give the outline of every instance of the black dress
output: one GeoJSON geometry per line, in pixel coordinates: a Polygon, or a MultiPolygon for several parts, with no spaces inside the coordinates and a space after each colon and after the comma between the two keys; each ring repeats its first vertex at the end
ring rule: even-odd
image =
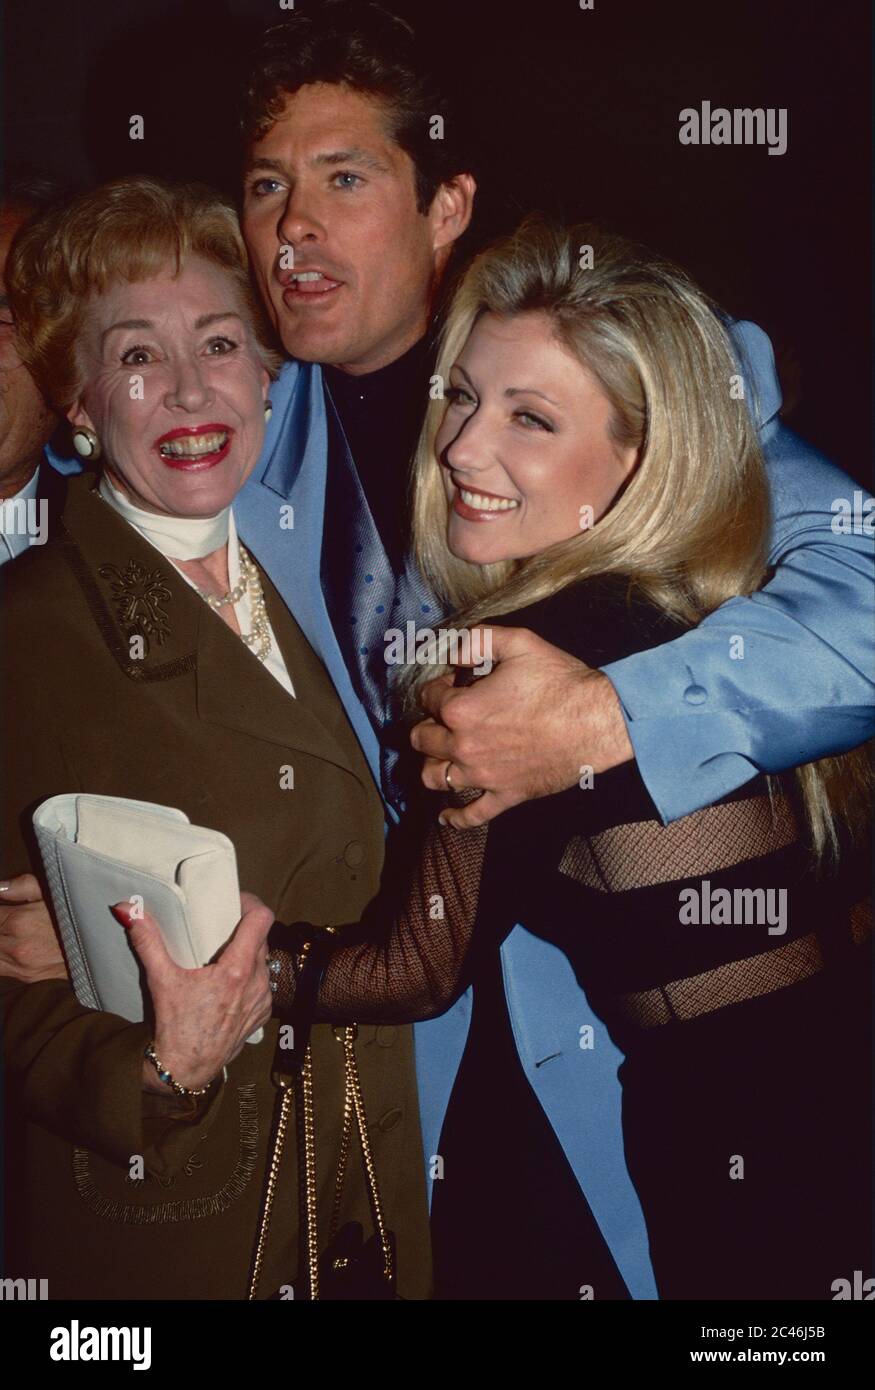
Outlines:
{"type": "MultiPolygon", "coordinates": [[[[581,1282],[596,1283],[596,1298],[629,1296],[562,1151],[521,1069],[512,1039],[500,973],[499,944],[518,921],[561,948],[622,1053],[623,1137],[628,1168],[642,1202],[659,1296],[668,1299],[830,1299],[834,1282],[871,1263],[871,1020],[866,921],[850,860],[837,877],[813,871],[791,776],[769,787],[758,777],[718,804],[664,827],[633,762],[596,776],[594,786],[524,804],[473,831],[457,832],[434,823],[444,799],[427,796],[388,861],[382,892],[328,968],[319,994],[319,1018],[404,1021],[435,1016],[475,982],[472,1026],[440,1141],[447,1185],[435,1184],[434,1237],[440,1297],[578,1298],[581,1282]],[[580,1279],[581,1264],[598,1271],[597,1281],[580,1279]]],[[[632,597],[624,580],[583,583],[501,621],[527,627],[596,667],[669,639],[678,629],[648,604],[632,597]]],[[[286,968],[280,980],[280,1008],[294,998],[294,974],[286,968]]]]}
{"type": "Polygon", "coordinates": [[[629,1299],[628,1290],[557,1138],[524,1073],[514,1041],[506,1000],[498,946],[492,945],[474,974],[473,1008],[469,1034],[441,1134],[439,1152],[444,1161],[444,1176],[433,1184],[431,1223],[436,1299],[452,1301],[580,1301],[584,1284],[599,1299],[629,1299]]]}

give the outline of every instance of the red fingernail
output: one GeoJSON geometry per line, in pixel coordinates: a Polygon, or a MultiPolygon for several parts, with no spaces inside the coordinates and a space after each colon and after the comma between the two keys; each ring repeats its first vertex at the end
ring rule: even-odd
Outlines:
{"type": "Polygon", "coordinates": [[[132,907],[129,903],[124,902],[110,906],[110,911],[119,923],[128,929],[132,926],[132,907]]]}

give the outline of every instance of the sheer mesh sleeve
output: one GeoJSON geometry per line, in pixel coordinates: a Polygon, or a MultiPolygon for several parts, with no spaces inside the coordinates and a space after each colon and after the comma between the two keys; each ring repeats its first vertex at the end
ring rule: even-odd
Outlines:
{"type": "MultiPolygon", "coordinates": [[[[569,832],[557,865],[558,873],[543,899],[558,927],[557,941],[587,985],[588,999],[608,1022],[644,1028],[691,1019],[749,1001],[807,979],[841,957],[869,935],[852,912],[854,885],[815,873],[798,812],[790,795],[777,786],[754,795],[733,794],[733,798],[666,825],[654,819],[616,821],[608,805],[589,802],[589,813],[567,822],[569,832]]],[[[536,901],[531,899],[528,926],[540,930],[536,901]]]]}
{"type": "MultiPolygon", "coordinates": [[[[339,1022],[401,1022],[427,1018],[444,1011],[465,988],[470,977],[471,951],[489,834],[488,825],[461,832],[437,823],[440,810],[473,800],[471,792],[451,795],[431,796],[406,817],[389,846],[381,889],[358,924],[338,928],[338,935],[350,937],[353,944],[339,946],[330,956],[320,987],[314,1018],[339,1022]]],[[[296,981],[290,952],[279,949],[273,952],[280,964],[275,1011],[286,1014],[294,1004],[296,981]]],[[[491,920],[499,904],[490,901],[491,920]]]]}
{"type": "Polygon", "coordinates": [[[559,865],[560,872],[597,891],[616,894],[704,876],[717,877],[724,869],[780,851],[798,840],[801,829],[787,796],[762,794],[704,808],[666,826],[655,819],[618,822],[605,828],[594,827],[590,833],[569,838],[559,865]]]}

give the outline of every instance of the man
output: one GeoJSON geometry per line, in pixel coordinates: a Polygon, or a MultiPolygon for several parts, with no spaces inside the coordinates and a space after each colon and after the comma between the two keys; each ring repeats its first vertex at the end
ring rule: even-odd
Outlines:
{"type": "MultiPolygon", "coordinates": [[[[404,560],[403,510],[406,470],[426,397],[433,302],[453,244],[468,225],[474,180],[448,147],[427,138],[431,116],[443,109],[418,70],[406,26],[371,8],[326,7],[319,21],[298,16],[266,36],[255,63],[245,119],[249,146],[242,218],[258,284],[291,361],[271,390],[273,413],[262,461],[240,500],[240,533],[274,580],[331,674],[395,820],[403,809],[404,777],[386,729],[388,702],[383,640],[386,627],[438,621],[433,599],[404,560]]],[[[481,786],[487,793],[457,818],[472,823],[520,800],[576,784],[582,764],[598,771],[636,755],[653,799],[667,820],[709,803],[756,774],[852,746],[872,733],[868,633],[837,618],[833,582],[845,583],[849,606],[867,602],[870,573],[867,551],[856,537],[832,535],[830,503],[853,485],[785,431],[776,418],[780,402],[767,341],[752,325],[735,325],[735,340],[749,390],[754,394],[775,497],[774,580],[754,598],[734,600],[680,641],[622,662],[610,675],[593,671],[518,629],[493,634],[498,670],[468,691],[437,683],[428,698],[434,721],[419,727],[414,743],[429,757],[424,780],[441,787],[450,764],[454,786],[481,786]],[[730,634],[745,635],[747,660],[730,660],[730,634]],[[784,675],[792,666],[796,687],[788,698],[784,675]]],[[[509,1010],[524,1072],[564,1150],[633,1297],[654,1296],[637,1194],[624,1179],[616,1052],[561,954],[518,926],[501,948],[509,1010]],[[579,1047],[580,1028],[594,1027],[598,1045],[585,1055],[579,1047]]],[[[441,1019],[416,1027],[416,1054],[426,1160],[431,1178],[439,1172],[440,1132],[470,1020],[469,996],[441,1019]]]]}
{"type": "MultiPolygon", "coordinates": [[[[60,474],[46,462],[43,451],[59,422],[19,358],[6,292],[5,270],[10,247],[19,229],[49,201],[55,190],[43,180],[23,180],[13,183],[0,204],[0,567],[16,557],[31,544],[44,542],[53,516],[61,509],[64,486],[60,474]]],[[[55,955],[41,951],[39,939],[33,941],[30,928],[43,917],[39,886],[30,874],[19,878],[11,895],[17,906],[3,914],[3,930],[0,939],[0,968],[16,969],[31,981],[46,978],[55,969],[55,955]]]]}
{"type": "Polygon", "coordinates": [[[370,15],[355,7],[356,23],[347,29],[347,7],[336,8],[348,37],[340,58],[330,36],[333,20],[297,23],[270,31],[255,59],[244,119],[249,147],[244,180],[243,227],[263,301],[287,352],[300,363],[324,363],[321,388],[312,369],[300,370],[301,379],[311,378],[329,442],[322,528],[322,496],[296,507],[295,528],[320,546],[322,585],[332,626],[354,689],[373,725],[363,732],[380,763],[382,788],[391,809],[400,810],[403,793],[396,754],[382,734],[389,719],[384,633],[388,625],[435,610],[418,576],[406,564],[406,471],[421,423],[432,355],[428,335],[438,289],[455,243],[470,222],[475,186],[451,144],[427,139],[428,112],[437,110],[440,99],[414,67],[408,28],[375,9],[370,15]],[[352,33],[366,34],[370,52],[364,64],[355,59],[352,33]],[[320,81],[324,73],[341,75],[345,62],[354,84],[320,81]],[[381,85],[382,97],[362,85],[365,71],[381,85]]]}
{"type": "Polygon", "coordinates": [[[20,182],[12,187],[0,205],[0,565],[5,564],[33,543],[45,543],[50,509],[58,505],[61,488],[57,473],[44,462],[43,450],[59,422],[19,358],[5,288],[5,268],[10,246],[20,227],[38,210],[50,192],[46,185],[20,182]]]}
{"type": "MultiPolygon", "coordinates": [[[[771,470],[775,516],[771,561],[776,578],[752,599],[735,599],[677,642],[618,664],[608,675],[580,667],[519,632],[492,631],[500,666],[488,680],[451,693],[439,682],[428,701],[449,726],[421,725],[413,741],[433,759],[428,784],[443,787],[446,763],[453,761],[453,784],[485,787],[488,794],[456,816],[456,824],[476,824],[519,800],[575,785],[583,763],[598,771],[634,756],[666,822],[706,805],[756,775],[857,745],[873,732],[871,647],[865,623],[843,623],[837,644],[833,580],[853,584],[862,604],[870,601],[871,547],[866,536],[834,533],[832,502],[852,493],[854,484],[786,430],[777,418],[781,403],[769,341],[751,324],[737,324],[733,332],[771,470]],[[744,627],[746,659],[733,657],[729,637],[744,627]],[[774,659],[789,641],[800,659],[792,664],[774,659]]],[[[414,165],[406,210],[397,201],[408,128],[387,141],[371,94],[337,45],[319,48],[320,24],[297,18],[266,39],[246,112],[252,138],[244,192],[244,228],[258,284],[287,352],[301,362],[323,362],[328,391],[359,447],[351,450],[366,502],[397,570],[397,515],[403,501],[409,452],[394,447],[392,414],[367,410],[371,394],[380,406],[381,372],[403,374],[419,350],[426,359],[431,305],[453,240],[468,223],[474,183],[442,150],[441,184],[414,165]],[[259,124],[278,104],[281,114],[266,130],[259,124]],[[424,208],[422,183],[434,196],[424,208]]],[[[404,423],[420,421],[428,375],[420,364],[423,398],[404,423]]],[[[417,155],[421,164],[430,153],[421,115],[417,155]]],[[[327,6],[324,29],[346,27],[342,4],[334,21],[327,6]]],[[[356,6],[347,31],[363,28],[364,12],[356,6]]]]}
{"type": "MultiPolygon", "coordinates": [[[[417,126],[409,82],[392,84],[411,49],[397,26],[390,73],[377,76],[390,31],[357,7],[351,20],[338,11],[339,38],[324,34],[333,22],[296,19],[268,36],[256,61],[245,119],[249,145],[242,219],[257,282],[286,351],[297,361],[284,423],[274,414],[264,470],[243,501],[240,526],[324,658],[395,814],[403,810],[403,784],[387,734],[386,627],[435,623],[436,604],[404,562],[398,531],[408,463],[426,394],[432,307],[451,243],[466,227],[475,186],[462,161],[436,142],[443,162],[435,172],[426,134],[440,100],[423,89],[417,126]],[[295,501],[294,531],[279,531],[276,496],[295,501]],[[300,465],[286,443],[306,427],[310,444],[300,465]],[[304,363],[322,362],[321,379],[304,363]],[[364,33],[368,62],[358,60],[364,33]],[[418,388],[417,409],[405,410],[418,388]]],[[[498,670],[469,690],[436,683],[427,701],[435,720],[418,728],[413,743],[429,756],[426,784],[440,789],[451,764],[453,786],[484,786],[487,794],[454,818],[472,825],[519,800],[576,784],[583,764],[600,771],[635,755],[657,805],[667,820],[706,805],[756,774],[852,746],[872,733],[869,633],[843,623],[837,656],[834,581],[838,575],[867,603],[872,563],[863,543],[831,534],[830,502],[852,486],[778,424],[779,396],[769,344],[753,325],[735,325],[735,341],[770,465],[777,514],[772,552],[777,578],[756,598],[735,600],[678,643],[628,659],[609,675],[593,672],[524,631],[492,632],[498,670]],[[798,653],[792,693],[785,688],[787,642],[798,653]],[[732,660],[729,635],[745,636],[746,661],[732,660]]],[[[509,1009],[522,1063],[634,1296],[653,1296],[652,1277],[642,1250],[636,1193],[616,1182],[622,1161],[616,1052],[560,954],[518,926],[501,948],[509,1009]],[[582,1081],[580,1027],[592,1022],[599,1039],[582,1081]]],[[[468,1029],[468,997],[442,1018],[415,1029],[426,1160],[434,1177],[444,1114],[468,1029]]],[[[278,407],[288,375],[271,393],[278,407]]]]}

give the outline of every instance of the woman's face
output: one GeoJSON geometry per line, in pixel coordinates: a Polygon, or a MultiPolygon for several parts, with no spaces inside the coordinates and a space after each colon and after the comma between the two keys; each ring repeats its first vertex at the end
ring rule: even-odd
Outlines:
{"type": "Polygon", "coordinates": [[[255,466],[262,446],[269,375],[259,359],[247,312],[234,281],[222,269],[198,257],[190,257],[176,277],[171,269],[141,283],[119,282],[91,300],[78,346],[85,384],[79,403],[68,413],[73,424],[92,427],[101,443],[107,474],[134,504],[152,512],[194,517],[212,516],[230,503],[255,466]]]}
{"type": "Polygon", "coordinates": [[[600,518],[635,465],[636,449],[621,449],[609,438],[610,402],[593,376],[555,340],[548,317],[533,311],[507,319],[486,313],[477,321],[450,373],[447,409],[435,442],[449,502],[448,545],[455,556],[479,564],[529,557],[575,535],[600,518]]]}

